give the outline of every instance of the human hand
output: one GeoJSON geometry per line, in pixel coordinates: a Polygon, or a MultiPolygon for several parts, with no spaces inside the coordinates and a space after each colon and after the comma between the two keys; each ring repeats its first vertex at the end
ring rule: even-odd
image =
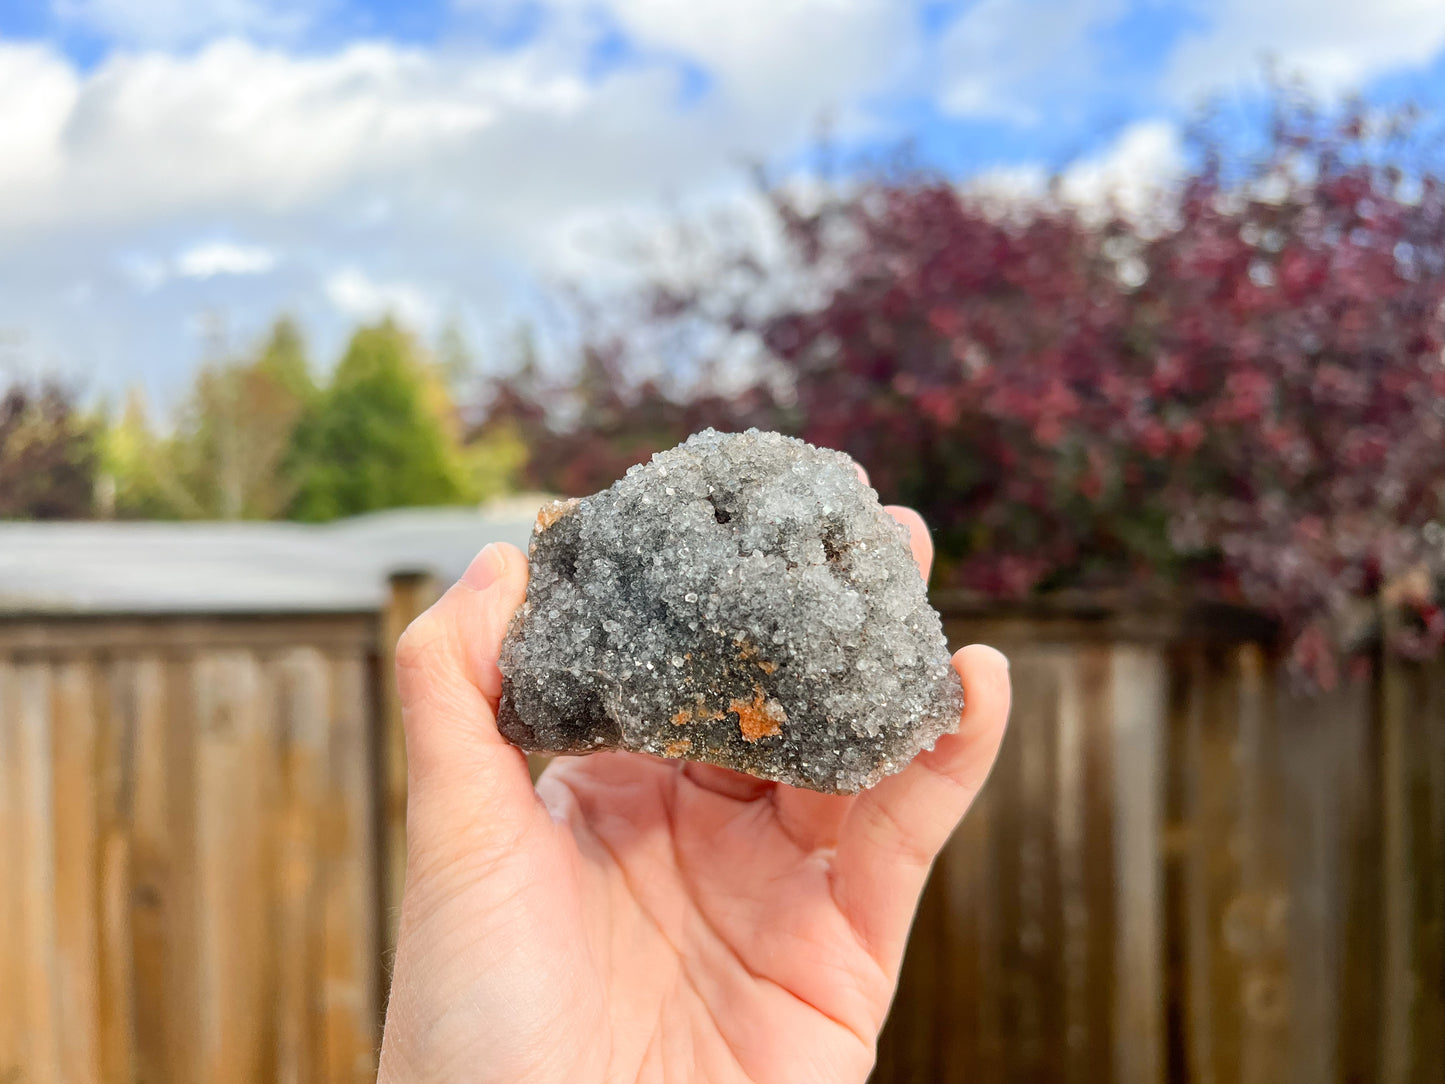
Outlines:
{"type": "MultiPolygon", "coordinates": [[[[864,1081],[898,978],[909,926],[933,859],[985,781],[1002,738],[1010,697],[1006,660],[994,649],[975,644],[954,655],[968,702],[959,727],[904,770],[858,796],[822,795],[709,766],[614,752],[554,760],[533,789],[524,754],[500,738],[494,722],[502,682],[496,661],[509,619],[525,596],[526,559],[514,546],[487,546],[460,582],[407,630],[396,650],[408,754],[407,868],[398,945],[381,1058],[381,1081],[527,1082],[660,1081],[864,1081]]],[[[916,512],[889,508],[910,530],[913,549],[925,577],[933,554],[927,532],[916,512]]]]}

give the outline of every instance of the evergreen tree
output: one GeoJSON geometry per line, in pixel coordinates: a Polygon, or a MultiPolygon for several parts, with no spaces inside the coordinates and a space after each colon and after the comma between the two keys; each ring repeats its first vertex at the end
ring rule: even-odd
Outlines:
{"type": "Polygon", "coordinates": [[[295,519],[315,522],[396,506],[445,504],[465,500],[467,487],[458,457],[449,397],[440,376],[406,332],[389,319],[356,331],[326,390],[318,395],[295,429],[285,471],[296,490],[288,512],[295,519]]]}

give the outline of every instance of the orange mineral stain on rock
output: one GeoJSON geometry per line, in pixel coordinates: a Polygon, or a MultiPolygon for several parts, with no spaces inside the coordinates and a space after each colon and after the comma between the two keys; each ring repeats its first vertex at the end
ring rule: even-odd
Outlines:
{"type": "Polygon", "coordinates": [[[550,501],[539,509],[536,519],[536,528],[540,531],[545,531],[551,527],[559,520],[574,511],[580,502],[577,498],[550,501]]]}
{"type": "Polygon", "coordinates": [[[690,749],[692,742],[688,739],[684,738],[670,741],[664,745],[664,755],[668,757],[681,757],[690,749]]]}
{"type": "Polygon", "coordinates": [[[692,709],[684,708],[676,713],[672,719],[672,723],[677,726],[683,726],[692,721],[694,713],[692,709]]]}
{"type": "Polygon", "coordinates": [[[752,643],[744,641],[739,648],[739,657],[745,662],[753,663],[766,674],[773,674],[779,668],[775,662],[760,658],[760,649],[752,643]]]}
{"type": "Polygon", "coordinates": [[[741,736],[748,742],[755,742],[764,737],[775,736],[781,733],[781,723],[787,720],[786,712],[778,702],[766,697],[761,687],[755,686],[752,701],[732,700],[728,711],[738,714],[741,736]]]}

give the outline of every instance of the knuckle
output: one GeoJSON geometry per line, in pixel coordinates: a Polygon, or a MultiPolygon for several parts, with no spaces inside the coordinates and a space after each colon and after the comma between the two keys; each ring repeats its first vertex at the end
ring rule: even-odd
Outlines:
{"type": "Polygon", "coordinates": [[[447,622],[435,606],[413,620],[399,637],[395,650],[395,659],[398,670],[402,674],[423,669],[435,661],[448,636],[447,622]]]}

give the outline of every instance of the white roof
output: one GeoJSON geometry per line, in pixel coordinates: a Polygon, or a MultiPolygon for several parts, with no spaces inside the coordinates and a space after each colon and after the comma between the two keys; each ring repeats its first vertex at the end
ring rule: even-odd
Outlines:
{"type": "Polygon", "coordinates": [[[391,573],[423,570],[451,583],[485,543],[504,540],[525,549],[536,510],[518,506],[488,510],[441,508],[384,512],[317,526],[288,523],[230,523],[90,522],[68,523],[0,522],[0,614],[53,613],[141,614],[310,613],[375,611],[383,605],[391,573]]]}

